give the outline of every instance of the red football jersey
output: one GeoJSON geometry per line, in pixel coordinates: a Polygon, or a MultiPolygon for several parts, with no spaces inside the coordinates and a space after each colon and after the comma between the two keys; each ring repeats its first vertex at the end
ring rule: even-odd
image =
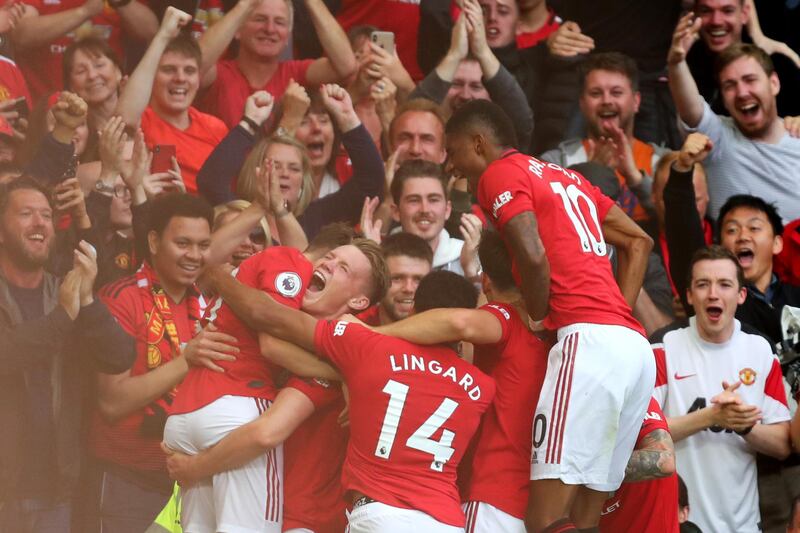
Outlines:
{"type": "MultiPolygon", "coordinates": [[[[599,526],[601,532],[614,533],[675,533],[679,532],[678,515],[678,488],[677,473],[669,477],[633,483],[623,483],[613,497],[608,499],[604,505],[599,526]]],[[[640,446],[642,439],[650,433],[658,429],[669,430],[665,417],[657,401],[651,398],[645,418],[637,438],[636,449],[640,446]]]]}
{"type": "Polygon", "coordinates": [[[252,93],[258,90],[264,90],[270,93],[276,101],[280,100],[289,84],[291,79],[302,85],[306,84],[306,73],[313,60],[302,60],[282,61],[267,83],[261,87],[252,87],[234,59],[226,59],[218,62],[216,79],[203,95],[199,107],[206,112],[220,118],[232,130],[240,121],[244,112],[245,101],[252,93]]]}
{"type": "Polygon", "coordinates": [[[463,360],[452,350],[443,346],[422,346],[375,333],[357,324],[344,322],[318,321],[315,333],[316,351],[338,367],[348,385],[350,397],[350,439],[343,471],[344,490],[358,491],[384,504],[423,512],[444,523],[463,528],[465,522],[456,485],[456,470],[471,438],[476,430],[482,413],[487,409],[495,394],[495,382],[478,369],[463,360]]]}
{"type": "Polygon", "coordinates": [[[314,413],[298,427],[284,443],[284,530],[305,528],[316,533],[340,533],[346,529],[345,504],[341,479],[341,474],[347,446],[349,430],[338,425],[338,417],[346,405],[339,385],[322,380],[309,380],[293,377],[285,385],[304,393],[316,407],[314,413]]]}
{"type": "MultiPolygon", "coordinates": [[[[272,400],[276,393],[272,377],[273,367],[261,354],[257,333],[252,330],[234,314],[231,308],[218,298],[207,310],[207,319],[216,325],[219,330],[236,338],[239,351],[234,362],[217,361],[218,365],[226,370],[223,374],[203,367],[191,367],[180,387],[172,407],[171,414],[180,414],[194,411],[225,395],[265,398],[272,400]]],[[[300,308],[305,290],[313,273],[313,266],[300,251],[289,247],[271,247],[243,261],[236,273],[237,280],[246,285],[264,291],[280,303],[296,309],[300,308]]]]}
{"type": "Polygon", "coordinates": [[[495,399],[484,417],[478,433],[469,483],[465,492],[465,500],[487,502],[506,513],[524,520],[528,500],[530,469],[532,422],[547,367],[548,346],[530,331],[513,306],[495,302],[479,308],[495,315],[502,326],[502,339],[494,345],[476,345],[474,351],[474,364],[495,380],[497,387],[495,399]]]}
{"type": "Polygon", "coordinates": [[[508,222],[520,213],[531,211],[536,215],[539,231],[550,266],[550,311],[543,324],[553,330],[575,323],[609,324],[625,326],[644,334],[644,330],[634,318],[616,283],[608,256],[608,249],[602,233],[602,222],[614,203],[578,173],[515,151],[509,151],[490,165],[480,178],[478,189],[478,202],[501,234],[508,222]]]}
{"type": "MultiPolygon", "coordinates": [[[[113,423],[107,422],[100,414],[99,409],[94,409],[89,434],[89,446],[94,457],[138,471],[166,472],[164,454],[160,447],[160,439],[143,435],[140,431],[146,410],[142,408],[113,423]]],[[[110,283],[99,290],[98,295],[125,332],[135,339],[136,358],[130,372],[131,376],[140,376],[152,370],[148,349],[148,343],[157,328],[149,318],[153,308],[146,305],[141,295],[142,288],[137,285],[137,277],[132,275],[110,283]]],[[[189,342],[195,334],[193,323],[190,319],[187,297],[178,303],[167,297],[181,344],[189,342]]],[[[158,358],[168,362],[172,357],[172,353],[161,353],[158,358]]],[[[158,336],[166,335],[162,321],[158,336]]]]}

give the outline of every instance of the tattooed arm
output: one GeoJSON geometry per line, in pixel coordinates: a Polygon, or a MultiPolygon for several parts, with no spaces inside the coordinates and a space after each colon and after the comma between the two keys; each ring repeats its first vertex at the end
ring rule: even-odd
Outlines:
{"type": "Polygon", "coordinates": [[[624,482],[636,482],[666,477],[675,472],[675,458],[673,441],[668,431],[661,429],[657,429],[644,436],[638,447],[634,450],[626,468],[624,482]]]}

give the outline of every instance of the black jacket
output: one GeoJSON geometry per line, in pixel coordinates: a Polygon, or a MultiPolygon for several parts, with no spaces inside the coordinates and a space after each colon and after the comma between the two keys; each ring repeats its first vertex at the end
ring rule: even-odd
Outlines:
{"type": "Polygon", "coordinates": [[[132,341],[113,318],[105,306],[97,300],[82,309],[74,323],[58,303],[59,280],[46,272],[43,284],[44,316],[23,323],[18,306],[11,296],[5,278],[0,274],[0,387],[0,476],[0,502],[14,497],[14,490],[26,459],[21,436],[27,410],[24,403],[29,394],[26,388],[26,373],[33,362],[50,361],[51,393],[53,400],[53,438],[57,469],[52,478],[53,494],[62,501],[70,496],[78,480],[80,468],[82,415],[93,375],[97,371],[109,373],[120,373],[130,368],[135,358],[135,349],[132,341]]]}
{"type": "MultiPolygon", "coordinates": [[[[665,230],[670,259],[669,269],[676,288],[688,313],[694,313],[686,301],[686,280],[692,255],[705,244],[701,221],[696,209],[694,188],[692,182],[692,172],[678,172],[671,168],[669,180],[664,188],[665,216],[665,230]]],[[[736,317],[742,322],[752,326],[768,338],[773,347],[782,340],[780,316],[784,305],[800,306],[800,288],[782,283],[778,281],[774,288],[770,303],[757,296],[755,287],[747,286],[748,295],[744,303],[737,308],[736,317]]]]}

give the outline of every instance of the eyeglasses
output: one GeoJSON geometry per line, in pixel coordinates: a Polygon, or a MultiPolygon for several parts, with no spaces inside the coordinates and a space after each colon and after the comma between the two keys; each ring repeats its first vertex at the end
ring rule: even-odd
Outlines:
{"type": "Polygon", "coordinates": [[[115,197],[120,198],[130,197],[131,195],[130,191],[127,186],[123,185],[117,185],[113,187],[113,192],[115,197]]]}

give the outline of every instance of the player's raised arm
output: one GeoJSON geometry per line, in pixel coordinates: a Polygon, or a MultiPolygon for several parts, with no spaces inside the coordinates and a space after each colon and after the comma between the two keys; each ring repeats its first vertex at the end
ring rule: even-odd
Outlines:
{"type": "Polygon", "coordinates": [[[505,225],[504,236],[516,261],[522,281],[521,291],[530,317],[535,320],[542,320],[548,312],[550,285],[550,266],[538,230],[538,224],[535,214],[531,211],[524,211],[513,218],[505,225]]]}
{"type": "Polygon", "coordinates": [[[653,246],[653,240],[615,204],[609,211],[602,223],[602,229],[606,242],[615,246],[618,256],[617,281],[621,292],[629,306],[633,307],[642,285],[647,265],[648,256],[653,246]]]}
{"type": "Polygon", "coordinates": [[[263,356],[273,363],[284,368],[297,376],[309,378],[317,378],[335,381],[342,381],[341,375],[329,364],[324,362],[313,354],[293,344],[264,333],[259,333],[259,345],[263,356]]]}
{"type": "Polygon", "coordinates": [[[314,333],[317,320],[305,313],[280,304],[264,292],[244,285],[235,280],[224,268],[213,267],[208,269],[204,275],[204,280],[233,310],[235,314],[254,330],[267,333],[271,335],[295,344],[310,351],[314,350],[314,333]]]}
{"type": "Polygon", "coordinates": [[[403,339],[413,343],[427,345],[463,341],[475,344],[493,344],[501,341],[503,330],[499,320],[490,312],[472,309],[450,309],[436,309],[413,315],[403,320],[379,327],[374,330],[382,334],[403,339]]]}

